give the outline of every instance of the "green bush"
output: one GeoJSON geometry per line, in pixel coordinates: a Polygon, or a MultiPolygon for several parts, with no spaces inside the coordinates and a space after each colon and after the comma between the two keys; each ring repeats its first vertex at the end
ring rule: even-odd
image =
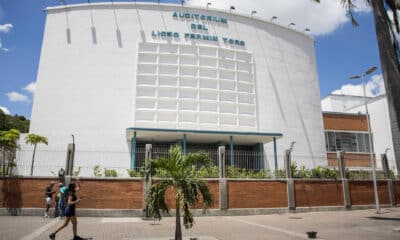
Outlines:
{"type": "MultiPolygon", "coordinates": [[[[352,170],[346,169],[345,172],[346,178],[350,179],[351,180],[372,180],[373,178],[372,171],[370,170],[352,170]]],[[[376,171],[376,178],[379,179],[385,179],[384,175],[382,171],[376,171]]],[[[394,173],[391,169],[389,172],[389,179],[395,180],[396,178],[394,173]]]]}
{"type": "Polygon", "coordinates": [[[255,178],[259,179],[266,178],[270,178],[272,177],[269,171],[265,170],[254,171],[254,170],[242,168],[243,169],[230,166],[228,166],[227,171],[227,177],[230,178],[255,178]]]}
{"type": "Polygon", "coordinates": [[[78,166],[77,170],[73,171],[72,175],[76,177],[79,176],[80,173],[82,168],[81,166],[78,166]]]}
{"type": "Polygon", "coordinates": [[[276,170],[274,174],[275,178],[286,178],[286,173],[284,169],[279,169],[277,170],[276,170]]]}
{"type": "Polygon", "coordinates": [[[96,177],[101,177],[103,176],[101,172],[100,166],[99,165],[95,165],[93,169],[93,175],[96,177]]]}
{"type": "Polygon", "coordinates": [[[332,169],[328,167],[317,166],[317,167],[311,169],[307,169],[305,166],[301,166],[300,169],[294,161],[291,165],[292,175],[293,178],[309,178],[330,179],[336,179],[339,177],[339,173],[336,169],[332,169]]]}
{"type": "Polygon", "coordinates": [[[118,177],[118,174],[116,170],[112,169],[104,169],[104,173],[105,177],[118,177]]]}
{"type": "Polygon", "coordinates": [[[144,168],[139,169],[141,170],[135,170],[127,169],[128,175],[131,177],[144,177],[144,168]]]}
{"type": "Polygon", "coordinates": [[[209,167],[207,167],[203,166],[198,169],[194,166],[192,166],[192,173],[195,177],[200,178],[215,178],[219,177],[219,170],[218,166],[213,165],[209,167]]]}

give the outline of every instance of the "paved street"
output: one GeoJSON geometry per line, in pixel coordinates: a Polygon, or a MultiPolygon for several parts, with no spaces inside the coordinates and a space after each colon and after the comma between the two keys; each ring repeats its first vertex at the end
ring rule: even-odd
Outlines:
{"type": "MultiPolygon", "coordinates": [[[[268,215],[242,216],[200,217],[196,219],[196,225],[191,229],[183,232],[186,239],[193,238],[200,240],[210,240],[275,239],[307,239],[305,232],[310,231],[317,231],[319,239],[338,239],[342,240],[367,239],[400,239],[400,208],[394,209],[384,209],[382,214],[377,215],[373,210],[343,211],[268,215]]],[[[161,222],[143,221],[138,218],[93,218],[79,217],[78,222],[78,234],[85,238],[99,240],[112,240],[117,239],[128,240],[151,239],[155,240],[170,239],[174,233],[174,217],[164,218],[161,222]]],[[[48,234],[63,222],[61,220],[51,219],[44,219],[40,217],[13,217],[0,217],[0,239],[8,240],[19,239],[25,240],[40,239],[48,239],[48,234]]],[[[59,233],[56,239],[72,239],[72,226],[70,225],[59,233]]]]}

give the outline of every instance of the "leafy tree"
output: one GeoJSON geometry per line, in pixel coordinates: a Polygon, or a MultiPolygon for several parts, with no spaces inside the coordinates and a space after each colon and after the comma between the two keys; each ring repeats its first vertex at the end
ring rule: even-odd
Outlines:
{"type": "Polygon", "coordinates": [[[169,179],[163,179],[151,186],[151,187],[147,193],[146,202],[149,207],[150,215],[157,219],[161,219],[161,211],[168,213],[169,211],[168,207],[165,201],[165,196],[166,192],[169,188],[173,188],[175,191],[176,227],[175,234],[175,240],[182,240],[181,221],[181,211],[183,211],[183,223],[186,228],[190,228],[193,226],[194,222],[193,216],[190,210],[199,200],[200,195],[201,196],[203,208],[205,209],[211,206],[213,202],[211,193],[207,185],[203,180],[196,178],[192,170],[192,166],[209,166],[211,162],[207,155],[201,152],[184,155],[182,153],[181,147],[177,146],[174,146],[169,149],[169,153],[167,157],[161,157],[156,159],[150,160],[146,167],[146,176],[154,175],[159,170],[167,172],[169,179]]]}
{"type": "Polygon", "coordinates": [[[30,121],[23,116],[17,115],[12,116],[4,113],[0,108],[0,131],[7,131],[11,129],[16,129],[23,133],[27,133],[29,131],[29,127],[30,121]]]}
{"type": "Polygon", "coordinates": [[[48,140],[46,137],[31,133],[32,134],[28,134],[25,138],[26,144],[30,144],[35,146],[34,147],[32,159],[30,175],[32,176],[33,174],[34,163],[35,155],[37,144],[43,143],[44,144],[48,145],[48,140]]]}
{"type": "Polygon", "coordinates": [[[2,155],[3,161],[1,173],[3,175],[11,175],[13,167],[15,167],[14,158],[15,154],[15,150],[18,148],[17,141],[19,139],[20,133],[17,129],[11,129],[7,131],[0,131],[0,148],[2,155]]]}
{"type": "MultiPolygon", "coordinates": [[[[399,17],[397,11],[400,7],[400,0],[364,0],[371,5],[374,13],[375,27],[376,32],[381,64],[381,68],[384,80],[385,87],[388,104],[392,135],[394,152],[397,167],[398,175],[400,175],[400,60],[400,50],[397,35],[400,31],[399,17]],[[392,20],[389,16],[389,10],[392,15],[392,20]]],[[[353,25],[357,26],[358,24],[353,15],[353,11],[356,6],[354,5],[353,0],[340,0],[343,5],[351,17],[353,25]]],[[[316,2],[320,2],[322,0],[313,0],[316,2]]]]}

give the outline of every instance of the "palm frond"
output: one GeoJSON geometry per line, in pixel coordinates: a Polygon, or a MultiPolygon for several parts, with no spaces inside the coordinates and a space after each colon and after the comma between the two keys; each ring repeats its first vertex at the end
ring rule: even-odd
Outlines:
{"type": "Polygon", "coordinates": [[[183,203],[183,223],[186,229],[190,228],[194,225],[195,221],[194,220],[193,215],[190,210],[190,205],[187,203],[183,203]]]}
{"type": "Polygon", "coordinates": [[[203,152],[197,152],[195,153],[190,153],[186,155],[183,161],[183,167],[188,168],[194,166],[192,165],[200,166],[204,166],[207,168],[211,166],[211,161],[207,154],[203,152]]]}
{"type": "Polygon", "coordinates": [[[168,214],[169,210],[167,205],[165,201],[165,194],[168,189],[172,186],[173,186],[173,181],[171,180],[163,180],[158,183],[152,185],[148,192],[147,196],[145,200],[146,204],[148,204],[149,210],[150,215],[156,219],[161,219],[161,211],[168,214]]]}
{"type": "Polygon", "coordinates": [[[198,190],[202,196],[203,202],[203,209],[209,208],[210,207],[213,205],[213,197],[211,192],[205,181],[201,180],[200,179],[197,185],[198,190]]]}
{"type": "Polygon", "coordinates": [[[341,0],[341,4],[343,5],[346,10],[348,15],[350,16],[352,25],[355,26],[359,26],[359,24],[355,18],[354,15],[353,10],[354,12],[354,8],[356,8],[356,6],[353,2],[353,0],[341,0]]]}

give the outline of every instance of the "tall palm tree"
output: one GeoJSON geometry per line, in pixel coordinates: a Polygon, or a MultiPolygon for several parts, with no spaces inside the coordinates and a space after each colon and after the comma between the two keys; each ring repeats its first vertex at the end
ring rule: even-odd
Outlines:
{"type": "Polygon", "coordinates": [[[181,211],[183,211],[183,223],[186,228],[190,228],[193,226],[194,222],[193,216],[190,209],[198,202],[201,196],[202,203],[204,210],[212,205],[213,201],[212,195],[206,183],[202,180],[195,177],[193,170],[193,166],[204,166],[208,167],[210,165],[210,161],[207,155],[201,152],[184,155],[182,153],[181,147],[177,146],[174,146],[169,149],[168,157],[163,157],[149,161],[146,167],[147,176],[153,175],[157,171],[165,172],[168,177],[167,179],[163,179],[151,186],[147,193],[146,200],[145,200],[148,205],[150,215],[157,219],[162,219],[161,211],[165,213],[169,213],[168,207],[165,201],[165,197],[166,191],[170,188],[174,189],[175,193],[176,224],[175,235],[175,240],[182,240],[181,221],[181,211]]]}
{"type": "Polygon", "coordinates": [[[26,144],[30,144],[35,146],[34,147],[32,159],[30,175],[32,176],[33,174],[34,163],[35,155],[37,144],[42,143],[47,145],[48,143],[48,141],[46,137],[35,134],[31,133],[33,134],[28,134],[25,138],[26,144]]]}
{"type": "MultiPolygon", "coordinates": [[[[393,150],[396,161],[397,173],[400,177],[400,60],[400,49],[396,32],[400,32],[399,18],[397,11],[400,7],[400,0],[364,0],[372,6],[373,11],[378,45],[380,57],[381,66],[388,104],[393,144],[393,150]],[[389,16],[388,10],[393,15],[392,20],[389,16]]],[[[344,7],[345,7],[351,18],[353,25],[357,26],[358,24],[354,17],[353,12],[355,6],[352,0],[340,0],[344,7]]],[[[317,2],[321,0],[313,0],[317,2]]]]}

